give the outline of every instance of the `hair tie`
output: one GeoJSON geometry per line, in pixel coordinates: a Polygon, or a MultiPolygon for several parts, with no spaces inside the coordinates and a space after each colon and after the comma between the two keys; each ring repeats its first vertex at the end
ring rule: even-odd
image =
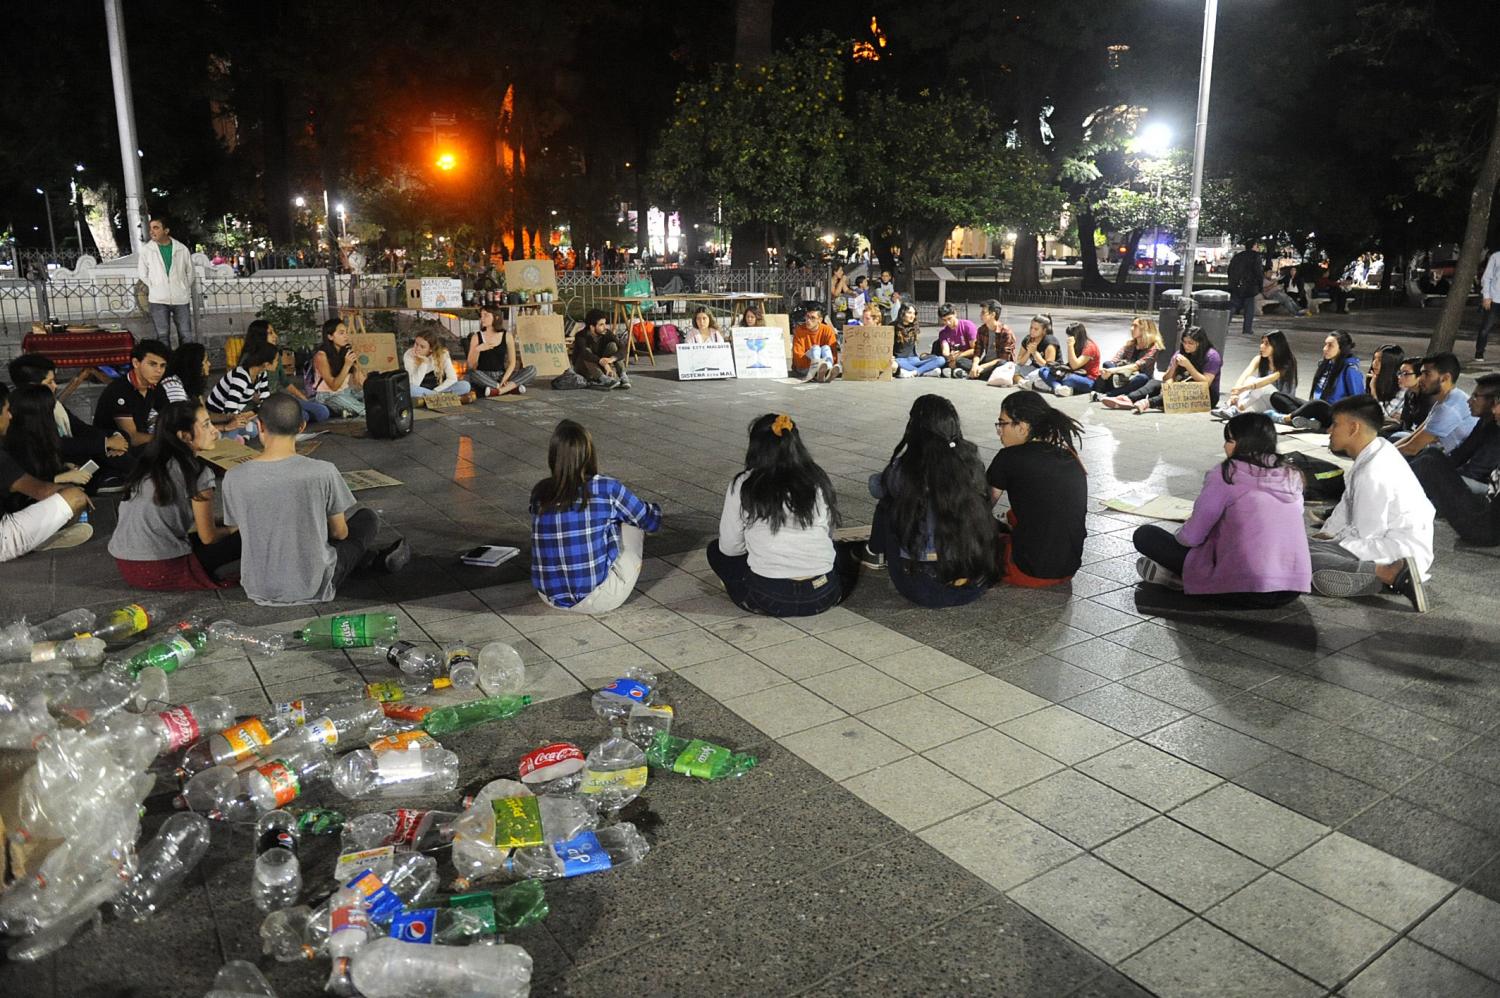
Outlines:
{"type": "Polygon", "coordinates": [[[787,414],[779,414],[773,422],[771,429],[776,436],[780,437],[786,432],[795,428],[793,420],[787,414]]]}

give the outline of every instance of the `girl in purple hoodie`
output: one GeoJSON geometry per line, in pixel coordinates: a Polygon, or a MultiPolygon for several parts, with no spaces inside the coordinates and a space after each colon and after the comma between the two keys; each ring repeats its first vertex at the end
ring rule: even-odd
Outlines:
{"type": "Polygon", "coordinates": [[[1207,473],[1190,518],[1174,535],[1155,525],[1141,525],[1134,534],[1134,544],[1142,556],[1136,564],[1142,579],[1242,609],[1283,606],[1310,590],[1311,564],[1303,517],[1303,477],[1277,454],[1277,435],[1271,419],[1263,413],[1240,413],[1226,422],[1224,432],[1226,461],[1207,473]]]}

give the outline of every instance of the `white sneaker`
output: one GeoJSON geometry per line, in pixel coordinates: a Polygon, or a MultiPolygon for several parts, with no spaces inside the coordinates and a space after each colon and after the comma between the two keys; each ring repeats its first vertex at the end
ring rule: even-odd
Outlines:
{"type": "Polygon", "coordinates": [[[913,377],[913,372],[903,367],[897,366],[894,377],[902,379],[913,377]]]}
{"type": "Polygon", "coordinates": [[[831,368],[828,380],[834,380],[842,377],[843,371],[841,363],[834,363],[831,368]]]}
{"type": "Polygon", "coordinates": [[[1183,590],[1183,583],[1181,577],[1143,555],[1137,558],[1136,567],[1139,577],[1145,582],[1177,590],[1183,590]]]}
{"type": "Polygon", "coordinates": [[[1054,388],[1054,394],[1058,397],[1069,397],[1073,395],[1073,389],[1066,385],[1059,385],[1054,388]]]}

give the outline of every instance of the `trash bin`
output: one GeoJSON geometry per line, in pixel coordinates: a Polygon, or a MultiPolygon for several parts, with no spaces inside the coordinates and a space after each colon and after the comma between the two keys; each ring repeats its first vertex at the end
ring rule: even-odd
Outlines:
{"type": "Polygon", "coordinates": [[[1158,325],[1164,346],[1156,358],[1157,373],[1161,373],[1165,371],[1177,349],[1179,335],[1181,312],[1180,306],[1182,291],[1176,287],[1164,291],[1159,297],[1160,305],[1158,325]]]}
{"type": "Polygon", "coordinates": [[[1202,328],[1211,344],[1223,358],[1231,307],[1231,298],[1227,292],[1214,289],[1194,291],[1192,297],[1196,305],[1196,324],[1202,328]]]}

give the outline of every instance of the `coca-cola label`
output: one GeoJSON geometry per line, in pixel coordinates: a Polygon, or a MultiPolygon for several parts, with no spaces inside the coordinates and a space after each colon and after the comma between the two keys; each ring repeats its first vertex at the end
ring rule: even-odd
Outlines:
{"type": "Polygon", "coordinates": [[[516,848],[542,844],[544,840],[538,800],[535,796],[502,798],[492,801],[495,831],[495,845],[499,848],[516,848]]]}
{"type": "Polygon", "coordinates": [[[267,782],[274,795],[277,806],[284,806],[296,798],[300,792],[298,776],[295,770],[282,760],[276,760],[257,767],[257,771],[267,782]]]}
{"type": "Polygon", "coordinates": [[[396,823],[394,832],[385,840],[389,844],[411,844],[415,839],[417,831],[423,818],[428,814],[428,810],[398,809],[393,812],[396,823]]]}
{"type": "Polygon", "coordinates": [[[174,751],[182,748],[197,740],[200,735],[199,725],[190,709],[185,706],[175,706],[157,714],[168,735],[167,751],[174,751]]]}
{"type": "Polygon", "coordinates": [[[580,747],[570,743],[560,742],[540,747],[522,757],[518,766],[520,781],[529,784],[548,782],[574,774],[584,767],[586,758],[580,747]]]}
{"type": "Polygon", "coordinates": [[[555,842],[553,848],[558,857],[562,860],[564,876],[569,877],[608,870],[612,864],[610,857],[592,830],[586,830],[571,840],[555,842]]]}
{"type": "Polygon", "coordinates": [[[391,923],[389,931],[390,937],[406,942],[430,945],[433,941],[437,911],[434,907],[401,913],[395,916],[391,923]]]}
{"type": "Polygon", "coordinates": [[[651,688],[637,679],[629,677],[621,677],[614,680],[599,691],[601,694],[633,703],[645,703],[651,692],[651,688]]]}

